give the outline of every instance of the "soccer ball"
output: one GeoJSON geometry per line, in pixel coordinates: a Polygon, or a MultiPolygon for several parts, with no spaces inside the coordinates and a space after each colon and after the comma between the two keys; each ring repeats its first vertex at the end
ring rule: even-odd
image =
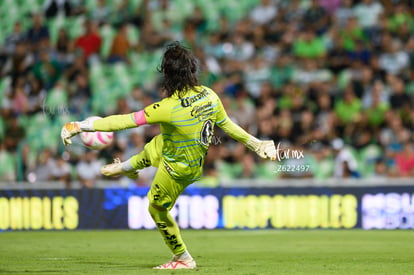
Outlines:
{"type": "MultiPolygon", "coordinates": [[[[103,149],[111,144],[114,138],[114,133],[112,132],[101,132],[98,131],[94,132],[83,132],[80,134],[80,138],[83,143],[87,148],[95,150],[99,150],[103,149]]],[[[96,120],[102,118],[97,116],[93,116],[86,119],[87,120],[96,120]]]]}

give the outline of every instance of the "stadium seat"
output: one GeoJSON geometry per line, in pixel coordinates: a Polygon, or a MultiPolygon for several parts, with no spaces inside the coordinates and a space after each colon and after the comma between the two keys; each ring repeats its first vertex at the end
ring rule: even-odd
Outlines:
{"type": "Polygon", "coordinates": [[[173,6],[180,15],[182,20],[183,19],[191,15],[194,9],[194,4],[192,1],[184,0],[176,0],[172,3],[176,4],[173,6]]]}
{"type": "Polygon", "coordinates": [[[15,167],[16,161],[16,157],[12,154],[8,152],[5,150],[0,150],[0,164],[1,162],[0,169],[0,181],[14,181],[16,178],[15,167]]]}
{"type": "Polygon", "coordinates": [[[43,129],[51,124],[51,120],[49,115],[45,113],[38,113],[29,117],[27,123],[26,128],[28,136],[29,135],[34,134],[39,132],[39,130],[43,129]]]}
{"type": "Polygon", "coordinates": [[[58,37],[59,31],[60,29],[65,28],[65,17],[62,16],[58,16],[47,21],[50,37],[50,39],[52,44],[56,44],[58,37]]]}
{"type": "Polygon", "coordinates": [[[92,92],[92,98],[91,102],[92,106],[92,112],[103,113],[105,109],[108,105],[106,100],[110,99],[110,94],[112,93],[110,85],[110,80],[108,76],[107,71],[108,71],[107,66],[101,63],[94,63],[90,69],[90,81],[92,92]]]}
{"type": "Polygon", "coordinates": [[[347,86],[350,81],[352,76],[350,70],[344,70],[340,72],[337,78],[337,83],[339,87],[339,88],[343,89],[347,86]]]}
{"type": "Polygon", "coordinates": [[[95,10],[97,6],[97,2],[99,1],[93,0],[86,0],[84,1],[85,3],[86,9],[89,11],[95,10]]]}
{"type": "Polygon", "coordinates": [[[2,140],[4,138],[5,134],[5,123],[2,117],[0,117],[0,140],[2,140]]]}
{"type": "Polygon", "coordinates": [[[31,117],[29,121],[29,124],[26,128],[26,136],[25,141],[29,144],[31,149],[37,152],[50,143],[53,136],[48,136],[43,133],[50,129],[51,121],[48,115],[42,113],[38,113],[31,117]]]}
{"type": "Polygon", "coordinates": [[[201,187],[214,188],[219,186],[219,180],[217,177],[213,176],[203,176],[202,179],[201,179],[193,184],[193,185],[197,187],[201,187]]]}
{"type": "Polygon", "coordinates": [[[309,154],[307,155],[306,156],[306,161],[309,165],[309,168],[315,179],[325,179],[333,177],[334,173],[334,159],[331,157],[320,159],[317,160],[313,155],[309,154]]]}
{"type": "Polygon", "coordinates": [[[358,177],[362,176],[364,172],[364,168],[361,164],[359,153],[355,148],[351,147],[349,147],[349,149],[354,158],[357,162],[357,169],[358,170],[354,171],[358,173],[358,177]]]}
{"type": "Polygon", "coordinates": [[[29,14],[30,15],[34,13],[40,13],[43,11],[43,7],[44,1],[41,2],[36,0],[21,0],[16,2],[18,6],[19,14],[19,20],[24,20],[26,17],[31,22],[29,14]]]}
{"type": "Polygon", "coordinates": [[[115,112],[116,104],[116,100],[112,93],[110,85],[105,85],[100,87],[98,91],[93,92],[92,97],[92,113],[96,114],[105,115],[109,115],[114,113],[115,112]]]}
{"type": "Polygon", "coordinates": [[[233,179],[236,177],[232,164],[229,163],[224,161],[219,161],[217,164],[217,169],[219,177],[222,180],[226,180],[233,179]]]}
{"type": "Polygon", "coordinates": [[[27,143],[25,142],[20,142],[17,149],[17,153],[14,160],[15,162],[16,181],[22,181],[25,179],[24,170],[24,165],[25,167],[23,156],[23,147],[27,145],[27,143]]]}
{"type": "Polygon", "coordinates": [[[381,147],[375,144],[371,144],[369,145],[358,152],[358,158],[359,165],[361,168],[362,175],[365,177],[370,176],[374,173],[376,160],[380,158],[383,154],[381,147]]]}
{"type": "Polygon", "coordinates": [[[117,96],[121,97],[129,94],[132,88],[133,84],[126,64],[122,62],[119,62],[110,67],[111,69],[111,81],[114,87],[119,87],[119,91],[116,92],[117,96]]]}
{"type": "Polygon", "coordinates": [[[131,63],[134,64],[130,68],[129,72],[132,84],[135,85],[149,85],[149,86],[153,85],[159,75],[157,69],[161,62],[162,51],[156,51],[152,53],[148,52],[149,53],[134,53],[130,54],[131,63]]]}
{"type": "Polygon", "coordinates": [[[105,24],[100,28],[99,32],[102,40],[102,44],[100,52],[101,56],[105,59],[108,57],[111,49],[113,40],[115,36],[115,30],[111,25],[107,24],[105,24]]]}
{"type": "Polygon", "coordinates": [[[11,77],[7,76],[0,78],[0,106],[3,106],[3,101],[6,97],[6,92],[10,86],[12,81],[11,77]]]}
{"type": "Polygon", "coordinates": [[[110,114],[115,111],[114,109],[116,105],[115,103],[118,98],[127,96],[131,91],[134,84],[134,80],[133,74],[125,63],[119,63],[109,65],[104,65],[100,63],[96,63],[91,66],[90,73],[90,77],[92,92],[92,112],[103,114],[110,114]],[[108,102],[112,102],[114,104],[108,104],[108,102]]]}
{"type": "Polygon", "coordinates": [[[2,11],[8,10],[6,9],[11,5],[13,5],[15,1],[13,0],[2,0],[4,1],[0,1],[0,8],[2,8],[2,11]]]}
{"type": "Polygon", "coordinates": [[[143,85],[145,81],[145,75],[148,71],[148,56],[150,56],[146,53],[138,53],[134,52],[129,55],[129,56],[131,63],[130,72],[132,76],[132,80],[134,84],[141,85],[143,85]]]}
{"type": "Polygon", "coordinates": [[[105,76],[106,72],[104,71],[106,70],[104,65],[102,63],[98,62],[93,62],[95,63],[91,64],[89,72],[90,80],[92,84],[98,84],[94,82],[106,81],[104,80],[106,79],[105,76]]]}
{"type": "Polygon", "coordinates": [[[55,119],[51,122],[51,126],[52,124],[54,128],[55,127],[61,128],[63,124],[69,121],[76,121],[82,119],[79,117],[77,117],[70,113],[64,113],[60,115],[55,117],[55,119]]]}
{"type": "MultiPolygon", "coordinates": [[[[25,142],[21,144],[21,146],[28,145],[30,149],[29,158],[29,162],[31,161],[35,162],[37,156],[40,152],[46,148],[48,148],[55,152],[57,152],[60,145],[60,132],[61,126],[65,123],[69,121],[74,121],[78,119],[64,113],[56,116],[55,120],[52,120],[50,115],[46,113],[38,113],[29,118],[27,122],[26,131],[26,135],[25,142]]],[[[17,161],[18,165],[22,161],[18,157],[17,161]]],[[[22,176],[20,172],[18,172],[20,178],[22,176]]],[[[23,150],[20,147],[19,150],[23,150]]],[[[22,154],[20,152],[19,156],[22,154]]]]}
{"type": "Polygon", "coordinates": [[[55,115],[61,111],[68,108],[68,96],[66,92],[62,89],[56,86],[50,90],[46,98],[46,111],[48,111],[49,115],[55,115]]]}
{"type": "Polygon", "coordinates": [[[142,3],[143,0],[131,0],[129,1],[133,8],[135,8],[139,7],[142,3]]]}
{"type": "Polygon", "coordinates": [[[219,27],[218,22],[219,24],[219,17],[220,13],[219,8],[215,2],[213,1],[200,1],[198,4],[202,10],[207,20],[207,30],[212,31],[216,31],[219,27]]]}
{"type": "Polygon", "coordinates": [[[65,23],[65,27],[67,28],[69,37],[73,39],[75,39],[80,36],[84,33],[84,27],[85,17],[83,16],[76,16],[78,17],[66,18],[65,23]]]}
{"type": "Polygon", "coordinates": [[[48,148],[52,149],[52,151],[57,152],[60,142],[61,144],[60,135],[61,125],[56,125],[52,123],[49,123],[43,130],[41,133],[42,140],[47,142],[45,142],[41,143],[41,149],[48,148]]]}
{"type": "Polygon", "coordinates": [[[3,42],[5,38],[11,33],[13,29],[14,23],[20,20],[19,17],[19,10],[15,5],[14,3],[12,4],[3,4],[3,7],[0,6],[0,23],[2,30],[0,36],[3,42]]]}
{"type": "Polygon", "coordinates": [[[255,170],[255,174],[256,174],[258,179],[274,179],[280,176],[280,174],[276,173],[276,167],[274,162],[269,161],[265,161],[257,164],[255,170]]]}
{"type": "Polygon", "coordinates": [[[247,10],[246,4],[249,1],[226,0],[228,1],[221,1],[219,2],[220,8],[225,16],[229,19],[229,21],[233,23],[240,19],[245,13],[246,8],[247,10]]]}
{"type": "Polygon", "coordinates": [[[140,33],[138,28],[132,25],[129,25],[128,28],[127,32],[128,40],[131,45],[137,45],[139,41],[140,33]]]}

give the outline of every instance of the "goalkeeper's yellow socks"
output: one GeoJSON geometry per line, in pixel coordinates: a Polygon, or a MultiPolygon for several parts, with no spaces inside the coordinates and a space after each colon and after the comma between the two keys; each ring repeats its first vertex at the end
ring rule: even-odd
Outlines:
{"type": "Polygon", "coordinates": [[[185,252],[175,256],[178,256],[178,259],[183,259],[192,258],[192,257],[188,251],[185,251],[185,252]]]}
{"type": "Polygon", "coordinates": [[[168,210],[161,210],[156,208],[152,205],[149,206],[149,211],[159,231],[162,235],[166,244],[174,255],[180,255],[184,254],[187,250],[181,236],[180,231],[177,224],[170,214],[168,210]]]}
{"type": "Polygon", "coordinates": [[[123,169],[126,170],[141,170],[152,165],[151,161],[145,149],[138,154],[133,156],[128,160],[124,162],[123,169]]]}
{"type": "Polygon", "coordinates": [[[177,260],[180,261],[189,262],[194,261],[193,257],[191,257],[190,252],[189,253],[187,249],[186,251],[183,251],[185,252],[178,255],[174,255],[177,260]]]}

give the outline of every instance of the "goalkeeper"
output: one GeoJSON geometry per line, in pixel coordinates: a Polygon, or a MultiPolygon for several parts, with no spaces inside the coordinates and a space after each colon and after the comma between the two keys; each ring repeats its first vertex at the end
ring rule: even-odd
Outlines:
{"type": "Polygon", "coordinates": [[[71,144],[70,138],[83,131],[116,131],[135,127],[147,124],[160,124],[161,134],[155,137],[147,144],[142,152],[123,162],[117,161],[102,168],[101,172],[107,176],[114,176],[123,174],[132,177],[137,176],[137,170],[150,166],[159,167],[148,193],[149,205],[149,211],[158,229],[163,236],[165,242],[174,255],[172,260],[154,268],[161,269],[191,269],[196,267],[196,263],[189,253],[183,241],[177,224],[172,217],[169,212],[178,197],[188,185],[200,179],[206,154],[212,138],[214,125],[217,125],[233,138],[243,143],[250,149],[257,153],[261,158],[275,160],[276,156],[276,150],[273,141],[261,141],[249,134],[229,119],[220,99],[214,91],[199,84],[197,74],[197,62],[195,57],[185,48],[176,42],[168,46],[163,56],[160,71],[163,75],[163,82],[162,87],[166,94],[166,98],[150,105],[141,110],[130,114],[109,116],[98,120],[65,123],[60,134],[65,145],[71,144]]]}

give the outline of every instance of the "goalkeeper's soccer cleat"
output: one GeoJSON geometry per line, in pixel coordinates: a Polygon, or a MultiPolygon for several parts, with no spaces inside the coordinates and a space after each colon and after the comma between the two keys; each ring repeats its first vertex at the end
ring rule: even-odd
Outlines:
{"type": "Polygon", "coordinates": [[[109,164],[106,165],[101,168],[101,173],[106,176],[110,177],[111,176],[115,176],[124,175],[131,179],[136,180],[138,177],[138,172],[135,170],[128,171],[124,171],[122,163],[119,158],[115,158],[113,163],[109,164]]]}
{"type": "Polygon", "coordinates": [[[192,269],[196,268],[196,263],[192,257],[188,257],[183,259],[179,258],[179,256],[175,255],[172,260],[164,264],[155,267],[152,269],[192,269]]]}

